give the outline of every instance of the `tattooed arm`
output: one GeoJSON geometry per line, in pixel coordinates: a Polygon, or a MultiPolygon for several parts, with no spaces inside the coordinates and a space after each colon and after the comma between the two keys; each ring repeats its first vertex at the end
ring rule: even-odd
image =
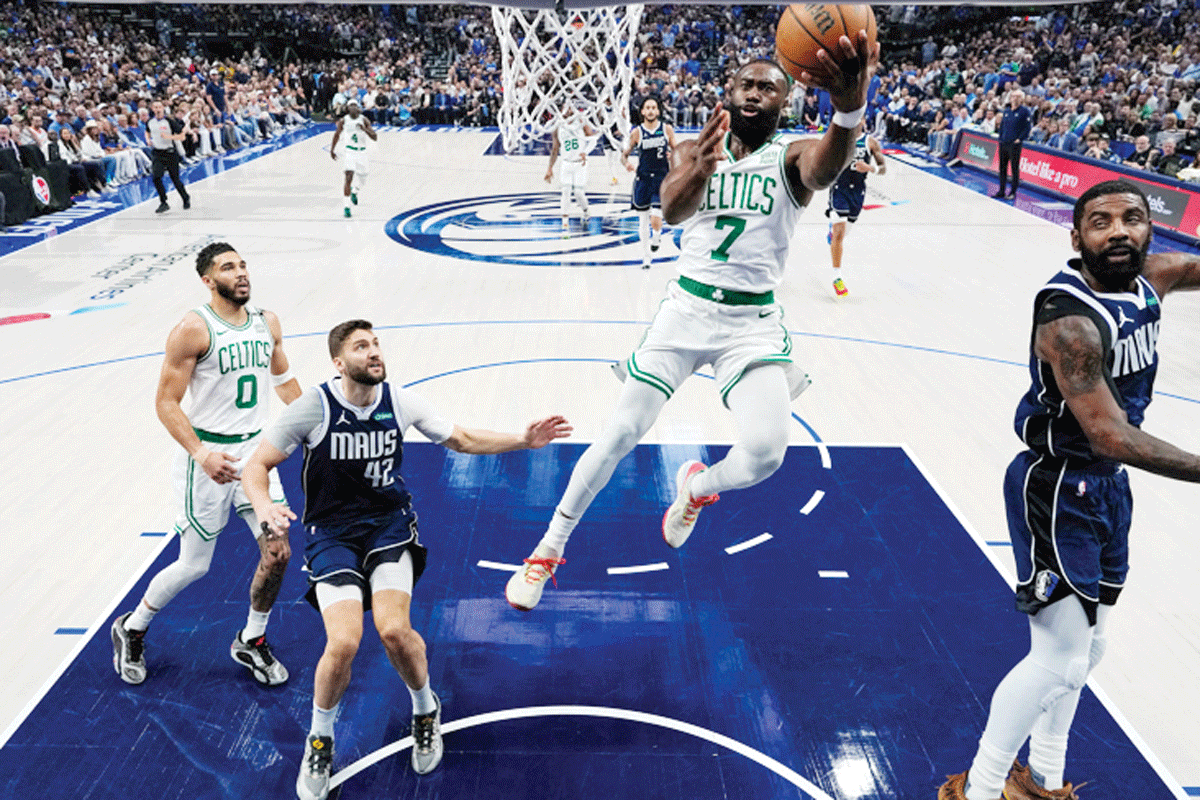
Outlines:
{"type": "Polygon", "coordinates": [[[1035,354],[1041,360],[1051,365],[1058,386],[1070,410],[1079,423],[1097,455],[1165,476],[1200,483],[1200,457],[1182,450],[1131,425],[1109,386],[1105,373],[1106,369],[1100,334],[1093,321],[1083,316],[1069,315],[1038,325],[1035,338],[1035,354]]]}

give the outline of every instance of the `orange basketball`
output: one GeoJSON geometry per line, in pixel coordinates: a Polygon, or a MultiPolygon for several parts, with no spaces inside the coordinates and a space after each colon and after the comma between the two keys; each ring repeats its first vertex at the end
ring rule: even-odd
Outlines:
{"type": "MultiPolygon", "coordinates": [[[[858,30],[865,30],[871,47],[875,45],[877,28],[873,11],[868,4],[839,5],[829,4],[792,4],[784,9],[776,28],[776,58],[792,77],[799,81],[802,71],[814,72],[818,67],[817,52],[823,48],[837,61],[837,42],[842,35],[856,43],[858,30]]],[[[841,65],[847,72],[856,72],[858,68],[857,58],[841,65]]]]}

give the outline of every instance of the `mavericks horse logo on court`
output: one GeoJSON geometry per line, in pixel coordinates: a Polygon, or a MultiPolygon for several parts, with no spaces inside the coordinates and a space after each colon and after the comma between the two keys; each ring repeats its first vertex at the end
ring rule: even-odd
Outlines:
{"type": "MultiPolygon", "coordinates": [[[[628,194],[588,194],[590,218],[584,231],[575,209],[568,237],[562,238],[559,195],[556,191],[487,196],[448,201],[407,211],[389,220],[385,227],[387,235],[401,244],[427,253],[472,261],[514,265],[558,267],[642,265],[637,216],[631,209],[628,194]]],[[[664,247],[655,260],[659,263],[674,260],[677,251],[664,247]]],[[[672,237],[678,249],[680,230],[675,229],[672,237]]]]}

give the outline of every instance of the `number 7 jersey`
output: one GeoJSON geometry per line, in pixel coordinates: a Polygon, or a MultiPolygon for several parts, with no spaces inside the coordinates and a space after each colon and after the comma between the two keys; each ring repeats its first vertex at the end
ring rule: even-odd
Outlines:
{"type": "Polygon", "coordinates": [[[214,434],[237,436],[254,433],[262,429],[268,421],[268,404],[272,386],[270,367],[274,348],[274,339],[262,311],[246,304],[247,320],[242,326],[232,325],[220,317],[207,304],[194,310],[208,327],[209,349],[198,358],[189,384],[190,406],[187,412],[190,423],[197,429],[214,434]]]}
{"type": "Polygon", "coordinates": [[[803,208],[795,196],[785,174],[785,156],[788,144],[778,133],[758,149],[740,160],[735,160],[729,149],[728,134],[724,146],[726,158],[707,182],[698,210],[685,221],[681,242],[682,248],[679,264],[681,274],[704,284],[753,293],[773,291],[782,281],[792,235],[803,208]]]}

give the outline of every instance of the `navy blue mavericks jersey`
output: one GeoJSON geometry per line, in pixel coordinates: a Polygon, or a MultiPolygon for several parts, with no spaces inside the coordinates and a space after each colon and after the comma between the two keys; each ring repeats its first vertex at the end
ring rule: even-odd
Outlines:
{"type": "Polygon", "coordinates": [[[388,383],[382,382],[377,386],[381,396],[377,406],[368,419],[360,420],[354,410],[341,404],[326,382],[320,385],[330,413],[323,438],[314,447],[305,446],[302,480],[305,496],[304,525],[337,525],[392,514],[410,504],[411,496],[399,474],[402,460],[402,434],[392,401],[392,393],[388,383]]]}
{"type": "Polygon", "coordinates": [[[864,132],[855,143],[855,152],[851,161],[838,177],[831,191],[865,191],[866,173],[855,170],[854,165],[859,162],[870,164],[872,160],[872,154],[867,143],[869,135],[864,132]]]}
{"type": "MultiPolygon", "coordinates": [[[[1034,330],[1039,322],[1070,314],[1084,314],[1093,320],[1100,331],[1102,350],[1106,355],[1106,379],[1118,403],[1125,411],[1130,424],[1139,428],[1151,399],[1158,362],[1156,344],[1159,333],[1161,307],[1158,295],[1148,281],[1139,276],[1135,292],[1093,292],[1078,271],[1078,259],[1070,261],[1073,268],[1058,273],[1038,292],[1034,306],[1034,330]]],[[[1087,437],[1067,406],[1057,386],[1052,367],[1035,356],[1031,339],[1030,368],[1032,386],[1017,407],[1015,425],[1017,434],[1031,450],[1041,455],[1096,460],[1087,437]]]]}
{"type": "Polygon", "coordinates": [[[665,131],[665,125],[660,122],[657,130],[652,132],[643,125],[639,125],[638,163],[636,173],[637,177],[664,176],[670,171],[668,156],[669,144],[665,131]]]}

